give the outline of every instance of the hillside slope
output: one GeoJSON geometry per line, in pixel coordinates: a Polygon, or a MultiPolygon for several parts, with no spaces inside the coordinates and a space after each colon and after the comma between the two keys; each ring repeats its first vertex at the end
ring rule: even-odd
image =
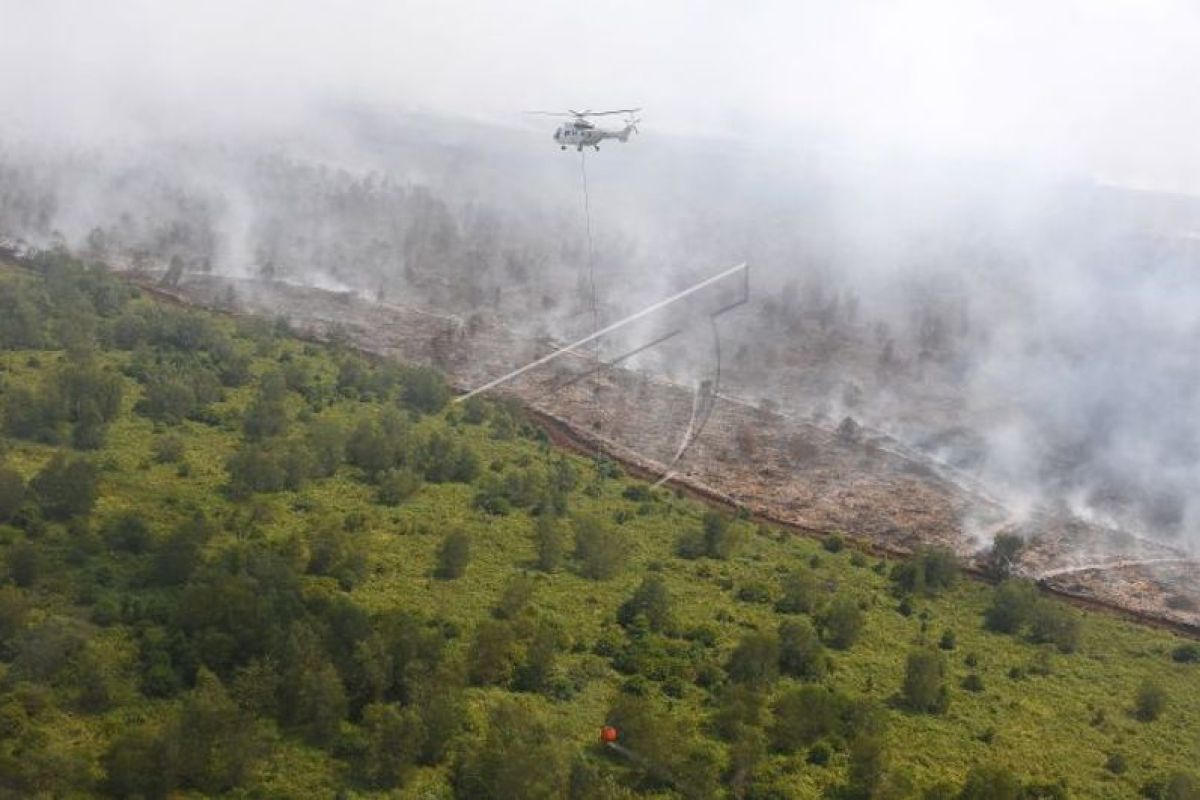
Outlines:
{"type": "Polygon", "coordinates": [[[5,573],[0,600],[0,791],[12,796],[165,796],[173,792],[251,796],[554,797],[951,797],[963,786],[1021,784],[1027,797],[1195,796],[1195,782],[1182,773],[1200,761],[1199,650],[1184,639],[1101,615],[1081,614],[1017,581],[998,588],[958,579],[949,552],[925,548],[907,563],[872,558],[831,537],[818,541],[713,513],[707,507],[623,475],[615,466],[556,451],[515,405],[488,401],[454,405],[440,375],[293,338],[285,324],[185,310],[155,301],[101,271],[53,254],[0,274],[0,545],[5,573]],[[616,728],[616,748],[598,741],[605,723],[616,728]]]}

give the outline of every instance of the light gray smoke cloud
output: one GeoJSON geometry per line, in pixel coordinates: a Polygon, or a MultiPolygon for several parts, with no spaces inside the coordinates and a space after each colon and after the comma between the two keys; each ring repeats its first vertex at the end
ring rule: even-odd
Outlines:
{"type": "Polygon", "coordinates": [[[462,3],[0,2],[0,232],[130,259],[183,260],[189,267],[244,275],[270,270],[314,283],[403,297],[458,314],[485,307],[548,335],[572,336],[587,328],[578,293],[585,258],[578,154],[560,153],[549,138],[554,122],[520,114],[530,108],[645,106],[643,134],[627,146],[610,143],[587,159],[600,298],[610,320],[635,298],[664,296],[681,281],[746,259],[755,267],[755,308],[726,332],[738,357],[729,384],[803,414],[855,415],[971,473],[1018,506],[1053,503],[1157,535],[1194,539],[1200,529],[1200,361],[1200,203],[1186,193],[1200,191],[1200,83],[1200,10],[1186,2],[683,3],[462,3]]]}

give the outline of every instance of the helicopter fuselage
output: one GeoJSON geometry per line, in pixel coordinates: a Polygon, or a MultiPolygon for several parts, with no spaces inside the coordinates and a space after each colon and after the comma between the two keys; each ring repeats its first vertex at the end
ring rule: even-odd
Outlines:
{"type": "Polygon", "coordinates": [[[568,147],[574,147],[580,151],[585,147],[592,147],[598,149],[601,142],[607,139],[615,139],[622,142],[627,142],[632,125],[620,130],[604,130],[586,122],[577,122],[560,125],[552,137],[564,150],[568,147]]]}

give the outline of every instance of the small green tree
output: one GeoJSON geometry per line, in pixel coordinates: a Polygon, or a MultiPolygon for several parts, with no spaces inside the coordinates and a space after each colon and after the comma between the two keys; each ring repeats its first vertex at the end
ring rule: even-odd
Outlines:
{"type": "Polygon", "coordinates": [[[560,567],[566,551],[566,536],[561,523],[556,517],[546,514],[541,514],[534,519],[534,543],[537,555],[536,560],[537,568],[545,572],[553,572],[560,567]]]}
{"type": "Polygon", "coordinates": [[[655,697],[621,694],[606,715],[606,723],[619,731],[619,744],[639,756],[639,761],[634,766],[641,786],[648,790],[663,790],[673,785],[683,766],[687,745],[694,737],[655,697]]]}
{"type": "Polygon", "coordinates": [[[752,632],[743,635],[731,654],[727,667],[729,677],[731,681],[757,686],[764,686],[770,684],[778,677],[780,650],[778,638],[773,634],[758,632],[752,632]]]}
{"type": "Polygon", "coordinates": [[[888,761],[883,735],[872,731],[860,731],[851,738],[847,750],[848,762],[846,792],[852,798],[870,798],[875,797],[887,773],[888,761]]]}
{"type": "Polygon", "coordinates": [[[227,792],[243,783],[258,753],[253,718],[241,710],[229,697],[219,679],[202,667],[197,675],[195,690],[189,693],[180,711],[178,727],[178,776],[181,784],[211,794],[227,792]]]}
{"type": "Polygon", "coordinates": [[[314,475],[320,477],[331,477],[341,465],[345,457],[346,443],[346,434],[342,426],[333,420],[318,419],[310,424],[306,432],[306,441],[312,458],[314,475]]]}
{"type": "Polygon", "coordinates": [[[178,743],[172,730],[165,731],[143,726],[120,733],[111,743],[100,760],[105,775],[104,790],[114,797],[166,798],[177,786],[178,743]]]}
{"type": "Polygon", "coordinates": [[[626,560],[628,545],[625,535],[609,523],[594,515],[585,515],[574,518],[575,544],[574,555],[578,562],[581,574],[594,580],[607,580],[615,576],[622,568],[626,560]]]}
{"type": "Polygon", "coordinates": [[[773,706],[773,723],[770,731],[772,746],[782,753],[793,753],[837,732],[841,724],[840,720],[845,708],[845,700],[824,686],[806,685],[795,689],[790,689],[779,695],[773,706]]]}
{"type": "Polygon", "coordinates": [[[366,747],[361,759],[362,773],[372,787],[380,789],[391,789],[405,784],[417,765],[425,734],[424,725],[416,708],[405,708],[392,704],[372,704],[363,709],[362,726],[365,735],[366,747]]]}
{"type": "Polygon", "coordinates": [[[344,526],[332,517],[316,521],[309,532],[307,573],[335,578],[341,588],[348,590],[359,584],[366,577],[368,566],[368,550],[365,540],[360,534],[346,530],[344,526]]]}
{"type": "Polygon", "coordinates": [[[270,372],[260,377],[259,390],[254,400],[244,414],[243,423],[243,432],[249,441],[259,441],[286,433],[290,421],[287,410],[286,401],[288,391],[285,376],[279,372],[270,372]]]}
{"type": "Polygon", "coordinates": [[[152,455],[156,463],[178,463],[184,459],[186,447],[182,438],[176,435],[169,434],[156,437],[151,446],[152,455]]]}
{"type": "Polygon", "coordinates": [[[1151,781],[1142,788],[1141,794],[1149,800],[1200,800],[1200,780],[1192,773],[1179,771],[1168,775],[1165,779],[1151,781]]]}
{"type": "Polygon", "coordinates": [[[650,630],[657,632],[663,632],[670,629],[673,624],[670,595],[664,580],[659,574],[651,574],[646,577],[627,601],[620,606],[617,613],[617,621],[624,627],[631,625],[637,617],[642,616],[650,630]]]}
{"type": "Polygon", "coordinates": [[[25,539],[8,547],[5,558],[9,576],[15,585],[22,588],[32,587],[37,581],[41,573],[42,559],[41,550],[34,544],[25,539]]]}
{"type": "Polygon", "coordinates": [[[955,583],[960,572],[957,558],[953,551],[948,548],[940,546],[922,545],[905,561],[897,565],[892,571],[892,579],[900,592],[914,594],[933,595],[955,583]]]}
{"type": "Polygon", "coordinates": [[[475,685],[507,685],[511,680],[520,656],[518,636],[512,624],[503,620],[485,619],[477,625],[467,656],[467,671],[470,682],[475,685]]]}
{"type": "Polygon", "coordinates": [[[958,796],[961,800],[1018,800],[1021,796],[1021,782],[1008,767],[995,764],[983,764],[972,767],[965,779],[963,787],[958,796]]]}
{"type": "Polygon", "coordinates": [[[1149,722],[1158,719],[1167,706],[1168,696],[1164,687],[1158,681],[1148,677],[1139,687],[1136,694],[1134,711],[1136,718],[1144,722],[1149,722]]]}
{"type": "Polygon", "coordinates": [[[104,539],[108,546],[114,550],[137,554],[142,553],[149,549],[153,539],[151,531],[147,523],[141,514],[134,511],[121,514],[106,521],[103,526],[102,533],[104,539]]]}
{"type": "Polygon", "coordinates": [[[432,414],[441,411],[450,400],[451,392],[443,376],[437,370],[427,367],[410,367],[403,370],[400,397],[401,401],[405,406],[425,414],[432,414]]]}
{"type": "Polygon", "coordinates": [[[985,626],[990,630],[1003,633],[1016,633],[1027,623],[1038,598],[1036,587],[1029,581],[1017,579],[1009,579],[998,585],[994,591],[992,601],[984,613],[985,626]]]}
{"type": "Polygon", "coordinates": [[[183,585],[201,563],[203,547],[213,534],[213,529],[203,514],[199,512],[189,520],[179,525],[162,543],[156,550],[154,577],[155,582],[161,585],[176,586],[183,585]]]}
{"type": "Polygon", "coordinates": [[[377,498],[380,504],[387,506],[397,506],[416,494],[422,488],[422,478],[416,473],[407,469],[390,469],[380,475],[377,492],[377,498]]]}
{"type": "Polygon", "coordinates": [[[742,537],[740,528],[732,525],[726,517],[714,511],[707,511],[702,518],[702,527],[706,552],[709,557],[724,560],[732,557],[741,544],[742,537]]]}
{"type": "Polygon", "coordinates": [[[470,559],[470,537],[465,531],[457,530],[446,535],[441,542],[437,554],[437,565],[435,571],[435,576],[442,579],[457,579],[464,575],[470,559]]]}
{"type": "Polygon", "coordinates": [[[202,404],[198,400],[194,388],[182,379],[170,376],[154,376],[143,386],[143,396],[134,406],[135,413],[171,425],[177,425],[185,419],[196,416],[202,404]]]}
{"type": "Polygon", "coordinates": [[[719,692],[717,709],[711,719],[713,729],[718,736],[728,742],[733,742],[739,737],[744,728],[760,726],[763,720],[765,703],[764,693],[757,688],[746,684],[728,684],[719,692]]]}
{"type": "Polygon", "coordinates": [[[1062,603],[1049,598],[1041,598],[1034,604],[1030,613],[1030,638],[1037,643],[1052,643],[1063,653],[1073,652],[1077,649],[1082,625],[1079,615],[1062,603]]]}
{"type": "Polygon", "coordinates": [[[906,670],[901,692],[904,704],[910,710],[921,713],[940,714],[945,712],[949,705],[949,692],[946,683],[947,666],[945,656],[936,649],[921,647],[910,652],[906,661],[906,670]]]}
{"type": "Polygon", "coordinates": [[[25,502],[26,494],[26,485],[20,473],[6,466],[0,465],[0,523],[9,522],[25,502]]]}
{"type": "Polygon", "coordinates": [[[256,492],[278,492],[285,488],[288,478],[283,468],[272,452],[259,444],[251,444],[242,447],[229,457],[226,462],[226,467],[229,477],[228,489],[230,496],[236,499],[244,499],[256,492]]]}
{"type": "Polygon", "coordinates": [[[809,569],[801,567],[789,571],[781,580],[782,596],[775,604],[775,609],[782,613],[795,614],[799,613],[812,614],[817,610],[822,595],[822,591],[817,576],[809,569]]]}
{"type": "Polygon", "coordinates": [[[554,735],[534,707],[512,700],[503,700],[489,710],[486,737],[477,745],[468,749],[456,767],[453,778],[455,797],[473,800],[556,800],[566,796],[568,775],[566,757],[559,738],[554,735]]]}
{"type": "Polygon", "coordinates": [[[378,475],[397,464],[397,452],[395,446],[387,439],[379,426],[370,420],[361,420],[350,436],[346,445],[346,459],[353,465],[363,470],[369,480],[375,480],[378,475]]]}
{"type": "Polygon", "coordinates": [[[1011,576],[1025,545],[1025,539],[1018,534],[1001,532],[996,534],[993,540],[993,545],[986,562],[986,571],[991,577],[1001,580],[1006,579],[1011,576]]]}
{"type": "Polygon", "coordinates": [[[779,627],[780,656],[779,660],[780,670],[782,674],[805,680],[819,680],[825,676],[828,668],[828,656],[816,630],[806,618],[784,620],[779,627]]]}
{"type": "Polygon", "coordinates": [[[519,574],[510,579],[506,585],[492,610],[492,614],[496,619],[514,620],[520,617],[528,608],[536,589],[536,584],[533,578],[526,574],[519,574]]]}
{"type": "Polygon", "coordinates": [[[821,618],[822,627],[825,640],[831,647],[844,650],[852,646],[858,639],[865,624],[865,617],[857,601],[848,595],[838,595],[831,603],[821,618]]]}
{"type": "Polygon", "coordinates": [[[68,460],[62,453],[56,453],[32,480],[30,486],[39,501],[46,516],[56,520],[65,520],[75,516],[82,516],[91,512],[96,500],[98,481],[98,471],[91,462],[80,459],[68,460]]]}
{"type": "Polygon", "coordinates": [[[288,648],[290,661],[280,684],[280,707],[283,723],[295,727],[310,743],[320,746],[327,745],[333,741],[348,710],[345,688],[335,666],[331,663],[310,634],[293,632],[288,648]]]}
{"type": "Polygon", "coordinates": [[[557,625],[543,618],[537,624],[525,648],[524,659],[518,666],[514,675],[513,686],[517,691],[536,692],[547,692],[552,686],[552,680],[555,674],[558,654],[564,641],[563,633],[557,625]]]}

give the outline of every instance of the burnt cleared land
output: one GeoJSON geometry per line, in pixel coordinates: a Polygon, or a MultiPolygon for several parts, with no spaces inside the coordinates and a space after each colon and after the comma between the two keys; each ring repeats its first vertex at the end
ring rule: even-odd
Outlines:
{"type": "MultiPolygon", "coordinates": [[[[1039,513],[1017,524],[1007,510],[968,479],[883,434],[858,426],[822,425],[720,395],[705,430],[675,469],[674,481],[773,520],[818,533],[843,532],[885,552],[905,553],[922,544],[944,544],[966,559],[982,557],[995,532],[1016,532],[1030,541],[1015,569],[1065,594],[1186,627],[1200,627],[1200,585],[1185,553],[1167,545],[1058,513],[1039,513]]],[[[170,290],[176,297],[201,306],[283,316],[311,337],[344,339],[365,351],[443,368],[459,389],[471,389],[552,351],[557,343],[524,339],[487,314],[461,319],[282,282],[232,281],[196,275],[170,290]]],[[[598,371],[588,358],[569,354],[504,385],[500,390],[559,422],[578,439],[652,475],[662,475],[686,432],[694,397],[692,389],[640,372],[614,367],[598,371]]]]}

